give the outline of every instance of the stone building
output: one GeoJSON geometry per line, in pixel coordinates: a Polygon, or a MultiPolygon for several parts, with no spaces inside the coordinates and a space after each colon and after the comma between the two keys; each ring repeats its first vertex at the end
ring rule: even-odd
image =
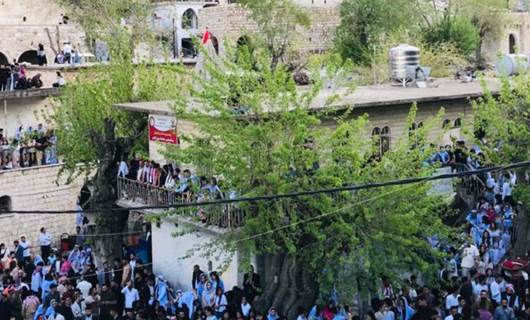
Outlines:
{"type": "MultiPolygon", "coordinates": [[[[199,11],[199,30],[207,30],[213,35],[214,43],[218,43],[219,51],[223,52],[223,45],[225,41],[235,44],[245,40],[245,37],[251,37],[253,33],[258,32],[256,23],[250,19],[246,10],[236,3],[232,3],[225,1],[220,1],[219,6],[209,6],[204,8],[199,11]]],[[[339,9],[340,0],[296,0],[295,2],[304,7],[308,10],[311,20],[311,24],[309,28],[299,28],[294,31],[296,34],[294,46],[301,52],[318,52],[329,48],[334,35],[334,31],[340,22],[339,9]]]]}
{"type": "Polygon", "coordinates": [[[36,52],[39,43],[43,44],[49,63],[52,62],[58,51],[62,50],[63,42],[68,42],[82,53],[87,52],[84,33],[79,26],[73,24],[55,0],[2,0],[0,3],[0,32],[3,36],[0,39],[0,64],[11,62],[15,59],[20,62],[36,63],[37,59],[36,52]]]}
{"type": "Polygon", "coordinates": [[[37,166],[6,171],[0,171],[0,243],[5,243],[8,249],[12,249],[12,241],[18,239],[22,235],[26,235],[27,239],[38,248],[37,241],[40,228],[45,226],[53,237],[54,245],[59,245],[61,233],[75,233],[75,214],[17,214],[5,213],[5,211],[18,210],[26,211],[37,210],[73,210],[76,206],[76,201],[82,186],[82,179],[78,179],[70,184],[65,184],[64,178],[57,178],[62,165],[37,166]]]}

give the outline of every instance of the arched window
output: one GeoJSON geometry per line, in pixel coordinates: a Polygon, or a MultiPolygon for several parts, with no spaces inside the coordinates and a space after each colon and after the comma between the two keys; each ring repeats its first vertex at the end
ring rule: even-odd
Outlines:
{"type": "Polygon", "coordinates": [[[442,127],[444,129],[449,127],[451,122],[449,119],[445,119],[443,122],[442,127]]]}
{"type": "Polygon", "coordinates": [[[185,29],[197,29],[198,27],[198,19],[196,13],[190,8],[185,11],[182,18],[182,28],[185,29]]]}
{"type": "Polygon", "coordinates": [[[8,65],[9,63],[9,61],[7,57],[1,52],[0,53],[0,65],[8,65]]]}
{"type": "Polygon", "coordinates": [[[36,50],[28,50],[21,54],[18,60],[19,63],[24,62],[37,65],[39,64],[39,62],[36,50]]]}
{"type": "Polygon", "coordinates": [[[8,196],[1,196],[0,199],[0,214],[3,213],[7,212],[12,210],[12,202],[10,197],[8,196]]]}
{"type": "Polygon", "coordinates": [[[460,128],[462,124],[461,125],[461,120],[462,119],[458,118],[454,121],[454,126],[452,127],[456,128],[460,128]]]}
{"type": "Polygon", "coordinates": [[[372,135],[376,144],[376,151],[377,155],[381,157],[382,156],[390,149],[390,129],[387,125],[381,129],[379,127],[375,127],[372,131],[372,135]]]}
{"type": "Polygon", "coordinates": [[[517,45],[516,38],[514,34],[510,34],[509,37],[509,54],[514,54],[516,53],[517,45]]]}

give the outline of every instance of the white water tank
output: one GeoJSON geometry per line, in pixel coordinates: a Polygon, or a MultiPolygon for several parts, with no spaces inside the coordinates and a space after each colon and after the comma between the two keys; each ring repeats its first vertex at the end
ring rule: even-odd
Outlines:
{"type": "Polygon", "coordinates": [[[528,69],[530,64],[529,57],[523,54],[508,54],[502,56],[497,62],[495,66],[497,74],[501,76],[508,76],[517,75],[524,72],[528,69]]]}
{"type": "Polygon", "coordinates": [[[408,75],[406,70],[414,70],[420,66],[420,50],[416,47],[406,44],[401,44],[398,46],[390,49],[389,56],[391,68],[392,75],[392,79],[399,80],[406,79],[408,75]]]}

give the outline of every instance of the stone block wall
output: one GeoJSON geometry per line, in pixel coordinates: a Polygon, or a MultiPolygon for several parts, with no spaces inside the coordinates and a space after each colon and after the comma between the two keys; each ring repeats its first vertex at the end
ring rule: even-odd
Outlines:
{"type": "MultiPolygon", "coordinates": [[[[199,11],[199,30],[203,30],[207,28],[212,34],[219,41],[220,51],[223,52],[223,42],[228,41],[232,43],[236,43],[238,38],[245,35],[251,35],[258,31],[256,23],[250,19],[247,11],[237,4],[228,4],[204,8],[199,11]]],[[[331,5],[328,7],[322,7],[314,6],[307,9],[311,18],[311,26],[306,29],[295,30],[293,37],[296,42],[295,46],[302,52],[325,50],[330,47],[334,32],[340,21],[339,8],[331,5]]]]}
{"type": "Polygon", "coordinates": [[[81,28],[70,20],[68,24],[62,24],[62,15],[66,11],[58,5],[58,1],[52,0],[2,0],[0,3],[0,35],[0,52],[10,61],[17,59],[26,51],[31,50],[36,50],[39,43],[44,45],[49,63],[53,62],[55,55],[54,50],[61,50],[64,41],[70,41],[72,45],[78,47],[81,53],[86,53],[85,35],[81,28]]]}
{"type": "MultiPolygon", "coordinates": [[[[64,178],[58,178],[58,173],[62,165],[54,165],[8,171],[0,171],[0,197],[7,196],[11,198],[11,210],[68,210],[75,209],[76,201],[82,187],[83,179],[77,179],[72,183],[67,185],[64,178]]],[[[0,217],[0,243],[5,243],[11,250],[13,240],[18,239],[23,233],[33,245],[37,246],[37,238],[41,227],[47,228],[54,239],[54,244],[58,245],[62,233],[75,233],[75,214],[16,214],[2,213],[0,217]]],[[[39,248],[34,248],[34,252],[39,252],[39,248]]]]}

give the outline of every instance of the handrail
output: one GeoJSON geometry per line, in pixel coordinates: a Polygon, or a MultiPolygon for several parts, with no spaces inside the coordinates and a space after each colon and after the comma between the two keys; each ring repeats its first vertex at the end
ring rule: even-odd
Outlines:
{"type": "MultiPolygon", "coordinates": [[[[118,177],[117,187],[118,191],[118,199],[154,206],[170,206],[178,203],[201,202],[190,192],[178,193],[174,190],[151,185],[143,182],[122,177],[118,177]]],[[[208,225],[213,225],[222,228],[236,228],[242,226],[244,222],[244,217],[247,211],[235,204],[224,204],[216,206],[208,206],[196,208],[191,207],[178,209],[177,213],[189,216],[208,225]]],[[[202,201],[212,200],[205,197],[202,201]]]]}

